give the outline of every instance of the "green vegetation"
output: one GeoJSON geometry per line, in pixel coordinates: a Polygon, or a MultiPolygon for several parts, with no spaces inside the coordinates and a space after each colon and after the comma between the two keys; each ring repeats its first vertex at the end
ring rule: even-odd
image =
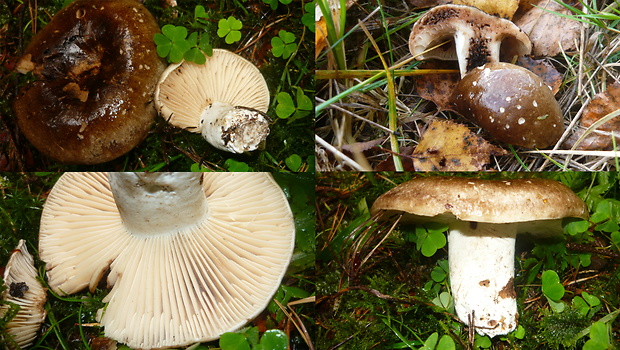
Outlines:
{"type": "Polygon", "coordinates": [[[435,176],[440,174],[408,173],[326,173],[317,175],[317,271],[324,279],[317,283],[317,349],[432,349],[441,346],[451,347],[446,339],[451,339],[455,349],[617,349],[620,332],[618,317],[620,310],[620,249],[615,239],[620,217],[616,198],[620,198],[620,173],[568,173],[459,173],[450,175],[496,179],[541,177],[554,179],[567,185],[587,203],[593,222],[568,220],[564,224],[566,235],[560,238],[535,239],[524,236],[517,240],[515,283],[519,313],[519,327],[510,334],[493,338],[479,336],[456,319],[450,287],[445,237],[439,237],[446,227],[436,226],[415,227],[405,224],[394,225],[395,218],[386,222],[376,222],[369,212],[369,208],[377,197],[396,185],[417,176],[435,176]]]}

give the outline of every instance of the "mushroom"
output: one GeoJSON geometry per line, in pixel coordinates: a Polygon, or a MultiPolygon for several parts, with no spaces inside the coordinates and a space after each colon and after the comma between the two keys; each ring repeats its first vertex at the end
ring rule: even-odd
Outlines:
{"type": "Polygon", "coordinates": [[[143,5],[133,0],[77,0],[58,12],[53,18],[31,41],[17,65],[17,71],[24,73],[32,72],[37,80],[25,86],[16,97],[13,105],[19,127],[29,141],[43,154],[62,163],[93,164],[109,161],[129,151],[145,138],[156,115],[152,102],[152,95],[157,81],[165,66],[157,54],[153,36],[160,30],[157,22],[143,5]]]}
{"type": "MultiPolygon", "coordinates": [[[[19,349],[31,346],[48,312],[43,308],[46,301],[46,290],[36,278],[37,274],[32,255],[28,252],[25,240],[20,240],[17,247],[12,253],[4,272],[4,284],[7,288],[2,295],[2,299],[19,307],[14,317],[5,325],[4,333],[1,337],[9,349],[19,349]]],[[[0,304],[0,318],[4,317],[11,309],[11,304],[0,304]]]]}
{"type": "Polygon", "coordinates": [[[451,98],[455,110],[478,125],[500,142],[530,148],[544,148],[554,144],[559,140],[564,130],[564,125],[561,110],[549,86],[544,83],[541,78],[525,68],[508,63],[498,62],[493,62],[474,69],[462,78],[455,88],[451,98]]]}
{"type": "Polygon", "coordinates": [[[238,153],[255,150],[264,142],[269,133],[269,118],[266,114],[270,102],[269,90],[265,80],[258,69],[249,61],[229,51],[215,48],[211,57],[207,57],[203,65],[185,61],[171,65],[164,71],[155,91],[155,103],[160,115],[174,125],[194,132],[201,133],[205,140],[218,149],[238,153]]]}
{"type": "Polygon", "coordinates": [[[384,212],[384,219],[396,213],[404,213],[403,220],[417,223],[430,221],[447,223],[449,227],[448,242],[448,253],[450,282],[457,315],[461,321],[475,328],[478,333],[492,337],[508,333],[516,328],[518,317],[514,279],[515,239],[518,233],[529,233],[539,235],[561,235],[563,231],[561,223],[564,217],[588,218],[587,205],[567,187],[560,183],[549,179],[486,180],[457,177],[425,177],[414,179],[399,185],[379,197],[372,206],[371,213],[384,212]]]}
{"type": "Polygon", "coordinates": [[[526,35],[515,24],[508,20],[495,17],[471,6],[449,4],[437,6],[428,11],[415,23],[409,38],[409,47],[411,54],[420,60],[432,58],[443,60],[458,60],[461,76],[476,67],[481,66],[488,62],[499,62],[501,57],[512,57],[528,54],[531,50],[531,43],[526,35]],[[449,44],[432,48],[448,40],[449,44]]]}
{"type": "Polygon", "coordinates": [[[47,276],[50,287],[61,295],[74,293],[86,287],[93,291],[107,272],[107,284],[113,288],[103,300],[108,305],[97,314],[106,336],[133,348],[146,349],[183,346],[216,339],[224,332],[238,330],[264,309],[280,285],[293,251],[295,228],[291,211],[284,193],[268,173],[81,173],[64,173],[54,186],[47,199],[42,213],[39,248],[41,259],[46,262],[47,276]]]}

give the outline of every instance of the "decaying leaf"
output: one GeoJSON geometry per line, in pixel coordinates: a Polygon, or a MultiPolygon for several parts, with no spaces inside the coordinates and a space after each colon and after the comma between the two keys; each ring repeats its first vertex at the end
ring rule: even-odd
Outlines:
{"type": "Polygon", "coordinates": [[[620,109],[620,84],[616,83],[608,86],[606,91],[596,94],[585,108],[581,119],[579,128],[569,137],[565,144],[567,148],[573,148],[581,150],[611,150],[613,145],[611,134],[612,131],[617,138],[617,143],[620,143],[618,139],[620,136],[620,118],[614,118],[603,124],[596,130],[585,137],[579,144],[575,145],[579,138],[584,134],[586,129],[602,118],[611,113],[620,109]],[[601,134],[595,131],[603,131],[601,134]]]}
{"type": "Polygon", "coordinates": [[[515,24],[521,28],[529,37],[533,45],[532,55],[539,57],[549,57],[554,56],[560,53],[562,49],[565,51],[572,51],[576,49],[576,44],[579,38],[580,26],[580,22],[549,12],[550,11],[565,14],[571,14],[569,10],[564,7],[553,0],[533,0],[528,2],[535,6],[524,12],[519,12],[514,19],[515,24]]]}
{"type": "Polygon", "coordinates": [[[562,80],[563,76],[558,71],[551,63],[544,59],[535,59],[525,56],[520,56],[518,60],[517,59],[517,64],[522,66],[527,69],[531,71],[542,79],[551,89],[554,95],[559,91],[562,84],[562,80]]]}
{"type": "Polygon", "coordinates": [[[442,120],[436,119],[431,122],[419,143],[412,154],[414,167],[416,171],[477,171],[484,170],[489,162],[492,155],[505,155],[506,151],[489,143],[485,140],[472,132],[465,126],[448,120],[442,120]]]}
{"type": "Polygon", "coordinates": [[[504,0],[500,1],[494,0],[410,0],[409,2],[415,7],[428,7],[446,4],[455,4],[466,5],[476,7],[492,15],[508,19],[511,19],[515,12],[516,12],[519,5],[519,0],[504,0]]]}
{"type": "Polygon", "coordinates": [[[417,77],[415,82],[416,92],[424,99],[434,102],[440,110],[450,108],[450,98],[455,87],[460,79],[460,75],[458,73],[458,64],[456,61],[426,61],[419,67],[422,69],[454,69],[457,73],[453,74],[442,73],[440,74],[427,74],[417,77]]]}

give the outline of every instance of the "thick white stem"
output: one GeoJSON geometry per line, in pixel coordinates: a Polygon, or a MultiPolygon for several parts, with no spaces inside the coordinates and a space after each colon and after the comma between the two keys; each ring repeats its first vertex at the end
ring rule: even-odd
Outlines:
{"type": "Polygon", "coordinates": [[[493,336],[509,333],[516,328],[518,316],[514,286],[514,261],[515,241],[517,233],[517,224],[491,224],[468,222],[459,222],[451,225],[448,239],[449,249],[449,258],[450,280],[457,315],[461,321],[474,327],[479,334],[493,336]]]}
{"type": "Polygon", "coordinates": [[[201,185],[203,175],[199,173],[109,173],[110,186],[117,206],[124,224],[131,234],[138,236],[150,236],[164,234],[171,234],[197,225],[205,220],[207,213],[207,201],[201,185]]]}
{"type": "Polygon", "coordinates": [[[216,148],[230,152],[239,153],[256,150],[269,134],[269,122],[265,116],[257,111],[241,107],[234,107],[227,103],[215,101],[208,106],[203,112],[201,116],[201,132],[206,141],[216,148]]]}

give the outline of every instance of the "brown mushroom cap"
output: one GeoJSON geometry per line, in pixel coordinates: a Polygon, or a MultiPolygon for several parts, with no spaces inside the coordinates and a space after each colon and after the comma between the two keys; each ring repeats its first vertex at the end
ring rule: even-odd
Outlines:
{"type": "Polygon", "coordinates": [[[432,58],[443,60],[458,60],[460,69],[462,75],[476,67],[483,65],[488,62],[499,62],[500,57],[510,57],[527,54],[531,51],[531,43],[526,35],[511,21],[492,16],[476,8],[470,6],[449,4],[437,6],[430,10],[426,14],[416,21],[409,38],[409,44],[410,52],[420,60],[432,58]],[[424,53],[424,52],[446,41],[451,41],[449,43],[424,53]]]}
{"type": "Polygon", "coordinates": [[[23,73],[32,71],[38,80],[22,88],[14,102],[14,108],[20,128],[26,137],[36,148],[47,156],[63,163],[94,164],[109,161],[129,151],[145,138],[148,130],[156,115],[152,102],[153,90],[165,65],[157,55],[153,37],[159,30],[157,22],[144,6],[133,0],[77,0],[57,13],[51,21],[34,37],[17,66],[17,70],[23,73]]]}
{"type": "Polygon", "coordinates": [[[560,108],[550,88],[535,74],[524,68],[508,63],[497,62],[487,64],[472,71],[463,77],[454,90],[452,97],[455,110],[484,129],[500,142],[530,148],[543,148],[555,144],[561,136],[564,130],[564,126],[560,108]]]}
{"type": "MultiPolygon", "coordinates": [[[[569,188],[561,183],[548,179],[485,180],[460,177],[421,177],[401,184],[382,195],[374,202],[371,210],[372,214],[382,210],[389,212],[406,212],[410,221],[452,221],[457,220],[488,223],[523,223],[527,231],[530,227],[525,223],[541,220],[556,220],[568,217],[588,218],[588,210],[586,204],[569,188]]],[[[561,225],[556,225],[550,233],[562,232],[561,225]]]]}

